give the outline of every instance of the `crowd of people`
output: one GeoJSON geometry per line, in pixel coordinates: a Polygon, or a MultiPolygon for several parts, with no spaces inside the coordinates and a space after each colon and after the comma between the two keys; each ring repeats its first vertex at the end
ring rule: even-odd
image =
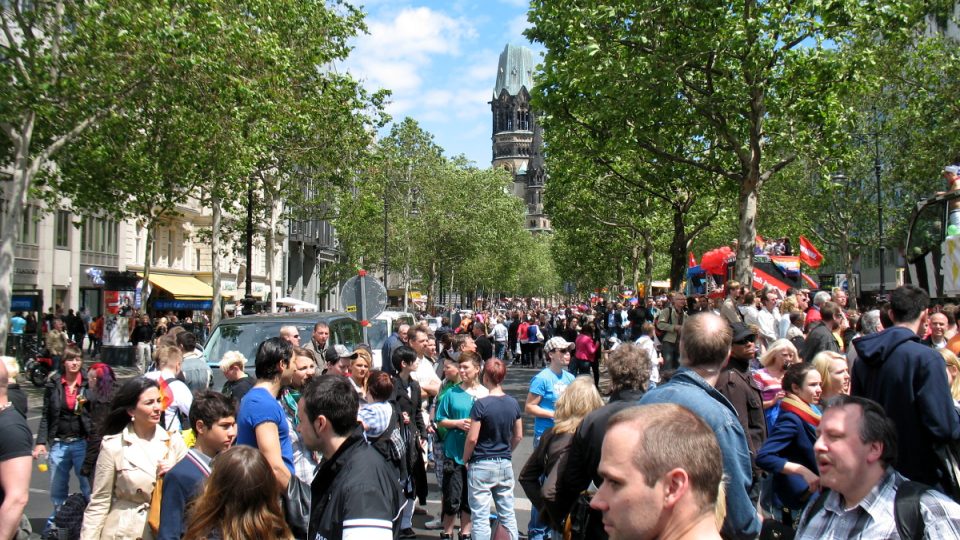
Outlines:
{"type": "Polygon", "coordinates": [[[244,355],[232,350],[218,361],[226,383],[216,390],[194,334],[177,326],[158,336],[147,318],[134,327],[151,345],[143,348],[142,375],[120,382],[106,363],[84,364],[83,350],[68,342],[47,385],[35,444],[15,394],[16,363],[0,366],[0,425],[9,436],[0,441],[0,538],[21,530],[33,461],[50,468],[52,510],[46,530],[74,529],[80,538],[244,539],[249,538],[415,538],[413,515],[425,512],[430,468],[440,489],[440,514],[425,523],[443,538],[521,538],[515,503],[516,483],[532,504],[526,538],[751,538],[793,530],[798,538],[898,538],[903,519],[893,507],[899,490],[910,492],[928,539],[960,536],[960,488],[947,473],[943,456],[960,441],[958,338],[954,306],[930,306],[925,292],[909,285],[895,290],[886,305],[861,313],[848,309],[845,291],[752,291],[728,281],[726,297],[713,301],[674,295],[637,302],[487,311],[443,317],[438,328],[396,323],[376,367],[371,347],[336,345],[322,322],[303,341],[293,325],[258,345],[251,378],[244,355]],[[523,370],[530,382],[522,403],[504,391],[503,382],[512,370],[523,370]],[[513,461],[526,424],[531,424],[533,453],[522,465],[513,461]],[[67,495],[71,472],[79,479],[80,494],[67,495]]]}

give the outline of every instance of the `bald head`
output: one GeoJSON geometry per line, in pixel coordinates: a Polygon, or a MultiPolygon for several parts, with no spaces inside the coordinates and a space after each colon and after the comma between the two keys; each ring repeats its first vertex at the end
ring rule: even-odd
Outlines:
{"type": "Polygon", "coordinates": [[[709,312],[702,312],[691,316],[687,317],[682,327],[680,345],[680,364],[685,367],[692,368],[719,369],[727,359],[730,353],[732,341],[732,332],[730,326],[724,318],[709,312]]]}

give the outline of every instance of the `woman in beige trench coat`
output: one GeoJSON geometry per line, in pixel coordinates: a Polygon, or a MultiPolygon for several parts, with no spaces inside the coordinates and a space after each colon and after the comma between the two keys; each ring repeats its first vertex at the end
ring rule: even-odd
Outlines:
{"type": "Polygon", "coordinates": [[[160,390],[156,382],[140,376],[125,383],[117,392],[112,403],[110,412],[104,422],[104,432],[90,502],[85,512],[81,532],[81,540],[117,539],[152,539],[153,535],[147,522],[152,495],[158,479],[184,456],[187,449],[178,432],[168,434],[159,424],[162,415],[160,390]]]}

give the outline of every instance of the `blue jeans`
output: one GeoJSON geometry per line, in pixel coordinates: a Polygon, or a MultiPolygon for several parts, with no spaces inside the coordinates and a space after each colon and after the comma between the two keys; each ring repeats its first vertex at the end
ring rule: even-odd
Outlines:
{"type": "Polygon", "coordinates": [[[505,353],[506,349],[506,342],[495,342],[495,356],[497,359],[504,360],[505,353]]]}
{"type": "Polygon", "coordinates": [[[55,514],[68,497],[70,473],[71,467],[79,481],[80,489],[86,498],[90,498],[91,490],[88,479],[79,473],[85,457],[86,449],[86,440],[80,439],[68,443],[54,442],[50,448],[48,457],[51,476],[51,489],[50,494],[54,509],[48,521],[48,527],[52,524],[55,514]]]}
{"type": "Polygon", "coordinates": [[[499,521],[509,532],[512,540],[518,540],[518,531],[514,508],[514,478],[511,460],[505,459],[490,459],[471,463],[468,468],[468,494],[472,526],[472,539],[477,540],[489,540],[491,536],[489,511],[492,498],[499,521]]]}

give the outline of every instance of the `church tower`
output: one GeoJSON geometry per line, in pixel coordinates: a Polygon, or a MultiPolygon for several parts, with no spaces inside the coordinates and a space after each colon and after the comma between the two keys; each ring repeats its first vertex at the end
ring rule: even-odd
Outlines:
{"type": "Polygon", "coordinates": [[[550,223],[543,211],[542,197],[545,178],[542,151],[543,144],[542,133],[535,114],[530,108],[530,90],[533,86],[534,57],[532,51],[526,47],[507,45],[500,56],[496,81],[491,103],[492,117],[492,166],[506,169],[514,178],[513,193],[524,201],[526,209],[526,228],[533,232],[550,231],[550,223]]]}

